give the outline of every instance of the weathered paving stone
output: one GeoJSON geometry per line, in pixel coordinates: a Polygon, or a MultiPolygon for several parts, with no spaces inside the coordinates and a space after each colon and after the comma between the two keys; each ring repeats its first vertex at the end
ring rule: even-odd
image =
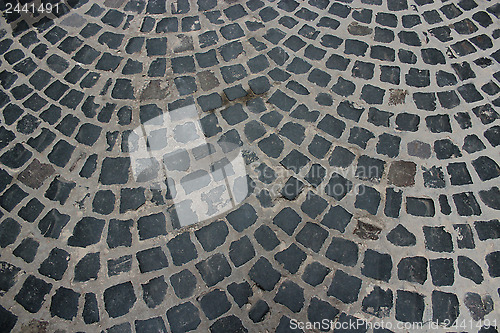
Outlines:
{"type": "Polygon", "coordinates": [[[444,173],[443,172],[441,167],[433,167],[429,169],[422,167],[423,172],[424,184],[425,187],[436,188],[441,188],[445,187],[444,173]]]}
{"type": "Polygon", "coordinates": [[[133,220],[119,220],[113,219],[109,221],[107,237],[107,243],[110,248],[115,248],[121,246],[130,247],[132,243],[132,235],[130,230],[133,224],[133,220]]]}
{"type": "Polygon", "coordinates": [[[285,137],[287,138],[294,143],[298,145],[300,145],[304,139],[305,137],[305,129],[302,125],[290,122],[284,124],[279,133],[280,135],[285,137]]]}
{"type": "Polygon", "coordinates": [[[206,316],[210,319],[214,319],[222,315],[227,312],[231,308],[231,304],[228,300],[226,293],[223,290],[217,289],[205,295],[200,299],[200,304],[202,309],[206,316]]]}
{"type": "Polygon", "coordinates": [[[264,320],[264,318],[269,311],[270,310],[269,306],[265,301],[261,300],[260,300],[250,309],[249,314],[249,318],[255,323],[260,322],[264,320]]]}
{"type": "MultiPolygon", "coordinates": [[[[358,122],[361,116],[364,111],[364,108],[362,108],[348,102],[345,101],[340,103],[337,109],[338,114],[345,118],[353,120],[357,122],[358,122]]],[[[334,136],[336,135],[331,134],[334,136]]]]}
{"type": "Polygon", "coordinates": [[[0,265],[0,278],[1,276],[0,285],[0,289],[2,292],[6,292],[10,290],[11,287],[15,284],[16,280],[16,278],[20,270],[19,268],[6,262],[1,262],[0,265]]]}
{"type": "Polygon", "coordinates": [[[230,332],[240,332],[244,333],[248,332],[248,331],[242,323],[240,319],[237,317],[233,315],[228,315],[230,316],[223,317],[219,319],[214,323],[210,326],[210,331],[211,333],[227,331],[230,332]]]}
{"type": "Polygon", "coordinates": [[[347,167],[351,164],[355,157],[355,156],[352,152],[345,148],[340,146],[336,146],[332,152],[329,160],[329,164],[332,166],[344,167],[343,168],[347,167]]]}
{"type": "Polygon", "coordinates": [[[144,320],[136,320],[135,322],[135,326],[136,332],[146,332],[150,331],[165,332],[166,328],[162,318],[160,317],[154,317],[144,320]]]}
{"type": "Polygon", "coordinates": [[[17,143],[16,145],[4,153],[0,157],[0,162],[8,167],[13,168],[18,168],[25,164],[29,160],[32,155],[32,153],[28,150],[21,144],[17,143]]]}
{"type": "Polygon", "coordinates": [[[377,159],[369,157],[369,156],[364,155],[359,157],[356,170],[355,172],[355,176],[363,180],[369,180],[375,182],[379,182],[384,172],[385,165],[384,161],[377,159]]]}
{"type": "Polygon", "coordinates": [[[439,252],[453,252],[453,244],[451,234],[444,230],[444,227],[428,227],[424,226],[423,231],[425,239],[426,248],[432,251],[439,252]]]}
{"type": "MultiPolygon", "coordinates": [[[[436,109],[436,95],[433,93],[418,93],[418,92],[413,94],[413,99],[418,109],[429,111],[432,111],[436,109]]],[[[440,118],[438,117],[438,119],[442,119],[440,118]]]]}
{"type": "Polygon", "coordinates": [[[427,259],[424,257],[409,257],[401,259],[398,265],[398,279],[423,284],[427,279],[427,259]]]}
{"type": "Polygon", "coordinates": [[[271,134],[271,135],[263,139],[258,143],[258,147],[267,155],[271,157],[275,158],[279,157],[283,149],[284,145],[283,141],[275,134],[271,134]]]}
{"type": "Polygon", "coordinates": [[[397,115],[396,120],[397,129],[399,130],[412,132],[416,132],[418,129],[420,123],[420,119],[418,115],[415,115],[407,113],[401,113],[397,115]]]}
{"type": "Polygon", "coordinates": [[[440,205],[441,211],[443,214],[447,215],[451,214],[451,207],[449,204],[448,199],[446,195],[440,195],[438,200],[440,205]]]}
{"type": "Polygon", "coordinates": [[[490,144],[494,147],[498,146],[500,144],[500,140],[498,139],[498,135],[500,132],[500,126],[493,126],[484,132],[484,135],[490,144]]]}
{"type": "Polygon", "coordinates": [[[434,201],[431,199],[424,198],[406,197],[406,211],[411,215],[423,217],[431,217],[435,215],[435,210],[434,201]]]}
{"type": "Polygon", "coordinates": [[[473,165],[480,179],[483,181],[489,180],[500,176],[500,168],[496,162],[490,158],[486,156],[482,156],[472,161],[472,165],[473,165]]]}
{"type": "Polygon", "coordinates": [[[257,216],[255,209],[249,204],[245,204],[241,206],[241,207],[227,215],[227,220],[236,231],[241,232],[256,222],[257,216]]]}
{"type": "Polygon", "coordinates": [[[293,312],[298,312],[302,309],[304,302],[304,292],[303,288],[289,280],[286,280],[281,284],[275,297],[274,296],[274,301],[284,305],[288,308],[293,312]]]}
{"type": "Polygon", "coordinates": [[[14,184],[4,192],[2,196],[0,196],[0,206],[6,210],[11,211],[29,194],[24,191],[16,184],[14,184]]]}
{"type": "Polygon", "coordinates": [[[363,266],[361,271],[363,275],[379,280],[388,282],[391,277],[391,272],[393,264],[391,258],[389,254],[384,254],[371,250],[367,250],[364,255],[363,266]]]}
{"type": "Polygon", "coordinates": [[[459,275],[465,278],[469,279],[473,281],[477,284],[481,284],[484,280],[482,272],[480,266],[471,259],[465,256],[458,256],[458,269],[459,275]]]}
{"type": "Polygon", "coordinates": [[[337,94],[346,97],[352,95],[355,90],[355,84],[352,82],[341,77],[339,77],[337,82],[332,88],[333,91],[337,94]]]}
{"type": "Polygon", "coordinates": [[[279,227],[290,236],[292,235],[294,231],[302,220],[300,216],[298,215],[296,211],[289,207],[282,209],[274,218],[272,222],[279,227]]]}
{"type": "Polygon", "coordinates": [[[58,177],[57,177],[50,183],[49,187],[45,193],[45,197],[53,201],[57,201],[63,205],[67,200],[72,190],[76,185],[74,182],[70,182],[58,177]]]}
{"type": "Polygon", "coordinates": [[[431,132],[435,133],[446,132],[451,132],[451,127],[449,119],[450,118],[446,115],[438,115],[434,116],[430,116],[426,117],[426,123],[431,132]]]}
{"type": "Polygon", "coordinates": [[[305,253],[297,245],[293,244],[286,249],[282,251],[277,253],[274,257],[282,266],[292,274],[296,273],[301,265],[307,257],[305,253]]]}
{"type": "Polygon", "coordinates": [[[369,140],[373,139],[374,138],[374,134],[368,130],[358,127],[355,127],[351,128],[350,133],[348,140],[349,143],[355,144],[360,147],[364,149],[366,149],[369,140]]]}
{"type": "Polygon", "coordinates": [[[423,296],[417,293],[412,292],[408,291],[398,290],[396,300],[396,319],[405,322],[422,322],[423,314],[425,307],[423,296]]]}
{"type": "Polygon", "coordinates": [[[465,163],[449,163],[447,169],[448,173],[450,176],[450,181],[452,185],[460,185],[471,184],[472,180],[465,163]]]}
{"type": "Polygon", "coordinates": [[[25,262],[30,263],[35,259],[39,245],[39,243],[35,240],[31,238],[25,238],[16,248],[13,252],[14,255],[23,259],[25,262]]]}
{"type": "Polygon", "coordinates": [[[272,229],[266,226],[261,226],[255,231],[254,236],[258,243],[267,251],[272,251],[280,242],[276,236],[276,235],[272,229]]]}
{"type": "Polygon", "coordinates": [[[307,107],[305,105],[301,104],[291,112],[290,116],[296,119],[301,119],[308,122],[314,122],[319,116],[319,112],[314,110],[313,111],[309,111],[307,107]]]}
{"type": "Polygon", "coordinates": [[[105,222],[104,220],[98,219],[91,217],[83,217],[75,226],[73,230],[73,234],[68,240],[68,245],[78,247],[86,247],[90,245],[98,243],[101,239],[101,235],[105,222]]]}
{"type": "Polygon", "coordinates": [[[371,293],[370,293],[363,299],[362,306],[364,312],[374,315],[380,318],[389,316],[389,314],[393,306],[393,292],[389,289],[385,290],[377,286],[376,286],[371,293]]]}
{"type": "MultiPolygon", "coordinates": [[[[260,119],[267,125],[273,127],[277,127],[283,118],[281,114],[276,111],[271,111],[271,112],[264,114],[260,119]]],[[[269,150],[269,149],[273,147],[261,147],[261,151],[262,150],[271,157],[275,157],[272,155],[280,156],[277,154],[282,151],[283,147],[280,141],[278,140],[275,150],[269,150]],[[266,149],[269,151],[266,152],[266,149]]],[[[270,143],[267,139],[265,143],[270,143]]],[[[274,135],[272,133],[269,138],[274,135]]]]}
{"type": "Polygon", "coordinates": [[[386,203],[384,211],[384,213],[386,216],[395,218],[399,217],[401,207],[402,199],[402,190],[396,190],[392,188],[387,188],[386,191],[386,203]]]}
{"type": "Polygon", "coordinates": [[[327,296],[332,296],[343,302],[347,304],[355,302],[358,298],[358,296],[361,286],[362,282],[359,278],[347,274],[341,270],[337,270],[330,286],[327,292],[327,296]]]}
{"type": "Polygon", "coordinates": [[[455,271],[453,261],[453,259],[443,258],[438,259],[434,259],[430,260],[430,271],[432,279],[433,284],[437,286],[448,286],[453,285],[454,281],[454,277],[455,271]]]}
{"type": "Polygon", "coordinates": [[[451,109],[459,105],[460,101],[458,95],[453,91],[445,91],[441,92],[438,92],[437,95],[441,106],[447,109],[451,109]]]}
{"type": "Polygon", "coordinates": [[[35,313],[39,311],[43,304],[46,296],[52,288],[52,284],[46,282],[31,275],[26,278],[20,290],[15,297],[15,301],[21,305],[25,309],[31,313],[35,313]]]}
{"type": "Polygon", "coordinates": [[[55,280],[61,280],[68,266],[68,262],[70,258],[70,254],[66,251],[58,248],[54,248],[49,254],[49,255],[41,264],[38,270],[40,274],[51,278],[55,280]]]}
{"type": "Polygon", "coordinates": [[[393,66],[381,66],[381,72],[380,79],[381,81],[391,83],[396,85],[400,83],[400,71],[399,67],[393,66]]]}
{"type": "Polygon", "coordinates": [[[317,262],[313,262],[306,267],[302,276],[302,280],[311,285],[312,286],[316,286],[322,283],[324,280],[326,276],[330,271],[330,269],[329,268],[324,266],[317,262]]]}
{"type": "Polygon", "coordinates": [[[230,101],[245,97],[246,95],[247,97],[247,93],[240,83],[239,85],[232,87],[224,89],[224,92],[226,96],[230,101]]]}
{"type": "Polygon", "coordinates": [[[301,208],[301,210],[311,218],[315,218],[323,212],[326,208],[328,204],[326,200],[311,191],[309,191],[306,196],[306,200],[302,203],[301,208]]]}
{"type": "Polygon", "coordinates": [[[52,298],[51,303],[50,311],[52,316],[56,316],[66,320],[70,320],[77,315],[78,307],[78,301],[80,294],[70,289],[62,287],[57,290],[52,298]]]}
{"type": "Polygon", "coordinates": [[[159,270],[164,268],[168,266],[168,262],[167,258],[165,254],[160,247],[157,247],[145,250],[137,252],[136,256],[139,264],[139,270],[143,273],[159,270]]]}
{"type": "Polygon", "coordinates": [[[455,294],[438,291],[433,291],[432,296],[433,316],[433,320],[440,323],[445,322],[445,326],[449,322],[455,322],[459,315],[459,303],[458,298],[455,294]]]}
{"type": "Polygon", "coordinates": [[[187,232],[179,235],[171,240],[166,244],[169,249],[171,254],[175,265],[179,266],[192,260],[197,258],[198,254],[196,249],[190,238],[190,236],[187,232]]]}
{"type": "MultiPolygon", "coordinates": [[[[50,131],[44,128],[42,128],[42,132],[36,137],[35,138],[31,138],[27,141],[28,145],[29,145],[35,149],[40,152],[44,151],[51,143],[54,139],[55,139],[56,135],[50,131]]],[[[54,164],[58,164],[58,160],[49,158],[54,164]]],[[[70,149],[72,149],[72,146],[66,146],[70,149]]],[[[64,148],[64,144],[60,145],[64,148]]],[[[61,153],[61,150],[57,151],[61,153]]],[[[55,118],[54,122],[57,120],[55,118]]],[[[60,112],[59,110],[56,112],[60,112]]],[[[69,151],[72,152],[72,150],[69,151]]]]}
{"type": "Polygon", "coordinates": [[[484,104],[486,105],[479,106],[472,109],[473,113],[480,119],[483,124],[487,124],[491,123],[500,116],[497,114],[490,104],[484,104]]]}
{"type": "Polygon", "coordinates": [[[453,226],[456,231],[456,232],[461,236],[457,237],[457,244],[459,248],[464,248],[471,249],[475,248],[475,244],[474,237],[473,235],[471,226],[470,226],[466,224],[454,224],[453,226]]]}
{"type": "Polygon", "coordinates": [[[124,213],[130,210],[134,211],[138,209],[145,204],[146,200],[144,192],[144,188],[125,188],[120,190],[120,213],[124,213]]]}
{"type": "Polygon", "coordinates": [[[328,235],[327,231],[316,224],[312,223],[307,223],[301,231],[297,234],[296,238],[298,242],[317,253],[321,248],[328,235]]]}
{"type": "Polygon", "coordinates": [[[500,259],[500,251],[495,251],[497,252],[492,252],[488,254],[485,258],[486,262],[487,262],[489,275],[492,277],[496,277],[500,276],[500,271],[498,268],[498,263],[500,259]]]}
{"type": "Polygon", "coordinates": [[[326,257],[329,259],[347,266],[353,266],[357,263],[358,257],[358,248],[357,244],[351,241],[336,237],[334,237],[326,252],[326,257]]]}
{"type": "Polygon", "coordinates": [[[249,277],[259,286],[263,289],[269,291],[273,289],[280,279],[281,277],[280,273],[274,269],[267,259],[260,257],[251,269],[249,273],[249,277]]]}
{"type": "Polygon", "coordinates": [[[125,283],[118,284],[108,288],[103,293],[105,308],[110,317],[114,318],[122,316],[128,313],[133,306],[137,299],[131,282],[123,282],[125,283]]]}
{"type": "Polygon", "coordinates": [[[224,243],[226,238],[228,234],[228,229],[226,225],[223,221],[218,221],[200,229],[195,232],[196,237],[201,244],[204,250],[208,252],[212,251],[224,243]]]}
{"type": "Polygon", "coordinates": [[[143,240],[160,236],[161,235],[166,235],[166,225],[165,216],[162,212],[157,214],[150,215],[148,216],[144,216],[138,219],[137,223],[137,227],[139,231],[139,239],[143,240]]]}
{"type": "Polygon", "coordinates": [[[329,210],[325,215],[321,223],[322,224],[330,228],[335,229],[343,233],[350,222],[353,215],[340,206],[333,206],[329,210]]]}
{"type": "Polygon", "coordinates": [[[257,172],[259,181],[260,181],[266,184],[271,184],[277,177],[275,171],[264,163],[262,163],[254,169],[257,172]]]}
{"type": "Polygon", "coordinates": [[[374,216],[377,213],[381,199],[380,193],[375,189],[371,187],[367,186],[362,186],[359,192],[356,196],[355,207],[365,210],[374,216]]]}
{"type": "Polygon", "coordinates": [[[109,328],[108,330],[110,333],[125,332],[129,333],[132,332],[132,327],[130,323],[126,322],[124,323],[115,325],[109,328]]]}
{"type": "MultiPolygon", "coordinates": [[[[326,175],[326,169],[324,168],[319,164],[313,164],[305,177],[305,180],[312,185],[316,187],[320,185],[326,175]]],[[[328,142],[328,147],[330,147],[330,145],[328,142]]]]}
{"type": "Polygon", "coordinates": [[[464,303],[470,312],[473,319],[477,321],[483,320],[485,316],[493,310],[493,301],[490,295],[482,296],[476,293],[468,292],[465,297],[464,303]]]}
{"type": "Polygon", "coordinates": [[[170,277],[170,282],[173,288],[176,295],[181,299],[186,298],[192,295],[196,287],[197,282],[196,281],[196,277],[189,270],[185,269],[185,270],[175,274],[170,277]]]}
{"type": "Polygon", "coordinates": [[[132,256],[130,255],[126,255],[115,259],[111,259],[107,261],[108,269],[108,276],[116,275],[120,274],[124,272],[128,272],[131,270],[132,264],[132,256]]]}
{"type": "Polygon", "coordinates": [[[350,58],[345,58],[339,55],[334,54],[327,60],[326,64],[326,67],[330,69],[335,69],[339,70],[344,71],[346,70],[350,62],[350,58]]]}
{"type": "Polygon", "coordinates": [[[344,122],[330,115],[326,115],[318,124],[318,128],[328,134],[336,138],[340,137],[344,131],[346,126],[344,122]]]}
{"type": "Polygon", "coordinates": [[[93,279],[94,280],[98,278],[98,274],[100,267],[100,253],[89,253],[84,256],[76,265],[74,274],[75,278],[74,279],[81,282],[86,281],[93,279]]]}
{"type": "Polygon", "coordinates": [[[12,330],[16,324],[18,319],[18,317],[2,307],[0,307],[1,318],[2,318],[0,322],[0,326],[3,329],[8,332],[12,330]]]}
{"type": "Polygon", "coordinates": [[[249,302],[248,301],[248,300],[253,294],[252,290],[248,282],[244,282],[240,283],[233,282],[232,284],[228,285],[228,291],[231,295],[236,303],[240,308],[249,302]]]}
{"type": "Polygon", "coordinates": [[[173,332],[181,332],[190,331],[196,329],[199,325],[201,321],[199,315],[199,311],[191,302],[187,302],[173,307],[168,310],[166,315],[171,328],[173,332]]]}
{"type": "Polygon", "coordinates": [[[236,267],[238,267],[246,263],[250,260],[255,256],[255,252],[250,240],[246,235],[242,238],[230,244],[229,255],[231,260],[236,267]]]}
{"type": "Polygon", "coordinates": [[[220,254],[215,254],[207,259],[198,263],[195,265],[207,286],[213,286],[227,277],[231,274],[231,268],[227,260],[224,255],[220,254]]]}
{"type": "MultiPolygon", "coordinates": [[[[70,0],[60,14],[31,23],[14,13],[5,17],[8,24],[1,34],[0,102],[4,125],[0,127],[0,162],[6,171],[0,171],[0,246],[17,261],[15,266],[0,266],[0,289],[19,303],[0,305],[0,332],[46,327],[49,315],[54,322],[99,327],[106,332],[198,331],[226,332],[252,332],[251,321],[264,330],[290,332],[292,322],[332,320],[339,324],[357,320],[346,308],[379,318],[407,322],[429,320],[446,324],[458,318],[481,320],[493,314],[495,294],[452,295],[455,282],[466,288],[498,277],[499,254],[491,248],[498,239],[498,221],[487,215],[500,209],[500,192],[496,184],[500,170],[491,150],[500,144],[497,112],[500,74],[493,67],[500,57],[495,47],[500,33],[495,27],[500,6],[463,0],[453,4],[416,0],[422,15],[410,14],[411,4],[404,0],[362,0],[362,7],[347,2],[281,0],[269,5],[259,0],[235,3],[212,0],[179,1],[169,5],[163,0],[135,1],[107,0],[100,4],[70,0]],[[246,170],[257,174],[236,179],[250,191],[247,199],[230,180],[236,201],[232,209],[200,225],[170,234],[175,227],[178,196],[208,184],[187,185],[186,180],[165,186],[160,176],[196,176],[197,164],[213,158],[215,150],[238,155],[240,147],[246,170]],[[140,154],[139,139],[131,129],[197,101],[201,128],[209,144],[188,148],[191,137],[182,134],[186,119],[168,137],[187,147],[176,147],[176,159],[164,158],[146,173],[130,177],[131,154],[140,154]],[[394,252],[424,245],[424,252],[394,256],[394,252]],[[466,217],[469,221],[448,223],[438,215],[466,217]],[[316,291],[327,286],[328,301],[316,291]],[[137,107],[124,102],[137,99],[143,102],[137,107]],[[32,322],[22,311],[33,313],[37,320],[32,322]],[[332,269],[326,259],[347,272],[332,269]],[[265,298],[258,289],[274,293],[265,298]],[[173,269],[170,275],[161,276],[165,269],[173,269]],[[31,223],[34,233],[23,230],[31,223]],[[80,283],[91,289],[82,293],[80,283]],[[362,289],[370,281],[380,283],[362,289]],[[49,239],[43,243],[36,232],[49,239]]],[[[167,135],[168,127],[151,133],[147,148],[155,155],[174,142],[154,142],[154,135],[167,135]]]]}
{"type": "Polygon", "coordinates": [[[13,178],[8,172],[2,169],[0,169],[0,174],[2,177],[1,176],[0,189],[1,191],[5,190],[5,189],[11,182],[13,178]]]}
{"type": "Polygon", "coordinates": [[[416,244],[416,236],[406,229],[403,225],[399,224],[395,227],[395,228],[388,233],[387,238],[392,244],[399,246],[412,246],[416,244]]]}
{"type": "Polygon", "coordinates": [[[462,192],[464,193],[459,193],[452,195],[455,205],[460,216],[465,216],[480,215],[481,211],[480,207],[472,192],[462,192]]]}
{"type": "Polygon", "coordinates": [[[477,221],[474,223],[476,232],[477,232],[479,239],[482,241],[490,239],[496,239],[500,237],[500,222],[497,220],[492,220],[488,221],[477,221]]]}
{"type": "Polygon", "coordinates": [[[101,173],[99,179],[101,183],[105,185],[118,184],[125,184],[128,180],[129,176],[129,172],[130,160],[127,158],[105,158],[102,164],[101,173]]]}

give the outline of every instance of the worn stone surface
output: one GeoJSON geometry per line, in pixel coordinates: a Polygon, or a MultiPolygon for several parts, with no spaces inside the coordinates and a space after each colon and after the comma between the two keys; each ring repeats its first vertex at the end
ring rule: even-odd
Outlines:
{"type": "Polygon", "coordinates": [[[7,13],[3,5],[0,20],[0,184],[0,332],[46,331],[51,332],[288,332],[292,320],[347,323],[360,319],[373,321],[449,323],[456,319],[474,323],[474,327],[439,327],[443,331],[495,331],[475,326],[481,320],[494,320],[498,306],[500,192],[498,188],[500,131],[499,6],[489,1],[365,0],[328,1],[120,0],[58,2],[57,13],[7,13]]]}
{"type": "Polygon", "coordinates": [[[55,171],[52,165],[48,164],[43,164],[39,162],[39,161],[35,159],[30,164],[23,172],[18,175],[18,179],[24,184],[32,188],[36,189],[40,187],[46,179],[52,175],[55,171]]]}

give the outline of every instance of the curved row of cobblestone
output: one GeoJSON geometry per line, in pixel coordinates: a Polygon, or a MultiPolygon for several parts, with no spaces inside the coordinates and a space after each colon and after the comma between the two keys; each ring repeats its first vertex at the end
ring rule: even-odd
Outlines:
{"type": "MultiPolygon", "coordinates": [[[[0,127],[0,245],[2,249],[0,271],[0,326],[3,332],[36,325],[52,330],[126,332],[211,330],[217,332],[274,330],[287,333],[290,320],[349,322],[359,318],[369,321],[416,322],[494,319],[500,294],[495,282],[499,275],[500,195],[498,184],[500,54],[498,48],[500,5],[470,0],[445,3],[400,0],[216,1],[105,0],[102,4],[77,0],[61,3],[60,17],[48,16],[38,21],[6,14],[0,41],[0,105],[3,116],[0,127]],[[191,190],[186,183],[167,183],[157,166],[143,179],[133,176],[130,156],[139,149],[134,130],[151,119],[195,103],[199,109],[202,132],[215,150],[227,153],[227,143],[240,148],[246,164],[250,196],[230,213],[180,230],[175,197],[191,190]]],[[[189,174],[206,153],[193,151],[174,161],[164,160],[168,172],[189,174]]],[[[167,127],[159,139],[190,143],[180,132],[167,127]]]]}

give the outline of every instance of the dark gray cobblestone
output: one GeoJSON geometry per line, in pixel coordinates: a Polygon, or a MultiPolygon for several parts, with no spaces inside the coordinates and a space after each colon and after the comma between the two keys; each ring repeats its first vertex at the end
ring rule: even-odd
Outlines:
{"type": "MultiPolygon", "coordinates": [[[[446,2],[393,0],[305,1],[141,0],[59,1],[59,13],[34,18],[28,14],[6,13],[3,1],[0,39],[0,331],[109,332],[226,332],[289,331],[292,320],[347,322],[362,319],[372,321],[441,323],[439,330],[494,332],[494,328],[481,327],[480,319],[497,320],[500,234],[499,147],[500,66],[498,4],[468,0],[446,2]],[[236,173],[230,158],[239,155],[246,173],[231,184],[237,202],[231,209],[198,223],[198,205],[217,212],[224,197],[212,184],[236,173]],[[134,129],[156,126],[144,143],[134,129]],[[473,327],[445,328],[447,322],[471,320],[473,327]],[[200,124],[191,123],[186,107],[195,104],[200,124]],[[205,190],[200,201],[182,200],[183,195],[205,190]],[[177,150],[155,156],[174,141],[177,150]],[[153,154],[139,161],[133,160],[142,150],[153,154]],[[208,160],[209,169],[196,169],[208,160]]],[[[392,331],[360,328],[360,333],[392,331]]]]}

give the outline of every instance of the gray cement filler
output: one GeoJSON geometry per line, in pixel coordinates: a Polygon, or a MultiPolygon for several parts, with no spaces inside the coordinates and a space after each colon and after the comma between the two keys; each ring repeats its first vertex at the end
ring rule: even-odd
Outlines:
{"type": "Polygon", "coordinates": [[[500,265],[499,114],[500,54],[498,50],[500,4],[488,1],[376,0],[327,1],[121,0],[87,1],[68,0],[48,3],[0,1],[1,12],[0,48],[0,332],[313,332],[317,331],[354,332],[497,332],[500,265]]]}

